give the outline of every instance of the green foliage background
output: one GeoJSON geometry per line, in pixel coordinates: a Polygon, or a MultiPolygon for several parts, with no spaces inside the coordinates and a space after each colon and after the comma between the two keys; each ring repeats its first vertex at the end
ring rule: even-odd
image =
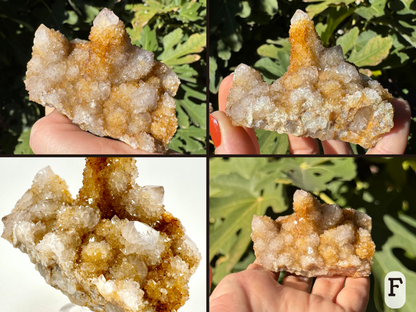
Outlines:
{"type": "MultiPolygon", "coordinates": [[[[317,30],[325,46],[341,45],[347,60],[362,68],[364,73],[376,79],[396,97],[402,97],[410,102],[415,117],[416,83],[415,73],[416,51],[416,1],[412,0],[282,0],[250,0],[242,1],[210,0],[210,23],[209,32],[210,40],[209,53],[210,99],[214,109],[218,109],[217,96],[221,80],[231,74],[237,65],[244,63],[259,70],[268,84],[284,74],[289,63],[290,47],[288,40],[288,34],[291,18],[297,9],[305,11],[313,18],[317,30]]],[[[261,153],[266,154],[288,152],[287,136],[263,131],[256,131],[259,139],[261,153]]],[[[416,130],[415,119],[412,123],[407,153],[415,153],[415,140],[411,139],[416,130]]],[[[355,153],[365,152],[362,148],[353,146],[355,153]]],[[[211,152],[214,146],[210,145],[211,152]]]]}
{"type": "Polygon", "coordinates": [[[43,116],[43,107],[28,100],[28,95],[23,83],[25,77],[26,65],[31,56],[34,33],[41,23],[62,33],[70,40],[76,38],[87,39],[92,22],[101,9],[106,7],[114,11],[125,24],[133,43],[147,50],[154,52],[156,59],[165,63],[180,77],[182,84],[175,99],[177,104],[178,130],[168,147],[180,152],[197,154],[205,152],[206,128],[205,79],[204,75],[206,66],[204,49],[206,45],[206,1],[166,0],[125,1],[109,0],[105,1],[83,0],[52,1],[44,0],[29,1],[25,0],[1,0],[0,5],[0,76],[0,153],[32,153],[29,144],[30,130],[34,122],[43,116]]]}
{"type": "Polygon", "coordinates": [[[274,219],[281,215],[291,214],[293,193],[299,188],[312,193],[322,202],[338,205],[343,208],[351,207],[367,213],[372,217],[372,237],[376,245],[376,250],[373,261],[371,280],[370,300],[367,311],[391,311],[384,303],[384,276],[391,271],[400,271],[405,275],[407,286],[406,304],[402,308],[394,311],[414,311],[416,304],[416,297],[412,294],[416,288],[416,200],[414,193],[416,186],[416,158],[359,158],[287,157],[279,159],[271,158],[210,158],[209,206],[210,264],[213,269],[213,288],[227,274],[244,270],[255,258],[250,237],[252,215],[269,215],[274,219]]]}

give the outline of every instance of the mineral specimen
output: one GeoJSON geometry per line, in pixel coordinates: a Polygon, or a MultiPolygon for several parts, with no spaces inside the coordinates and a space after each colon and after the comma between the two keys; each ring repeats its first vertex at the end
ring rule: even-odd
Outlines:
{"type": "Polygon", "coordinates": [[[25,83],[30,99],[45,106],[55,107],[81,128],[100,136],[107,136],[121,140],[133,147],[150,152],[165,152],[167,144],[176,132],[177,124],[174,96],[180,84],[178,77],[166,65],[154,60],[154,54],[131,44],[122,22],[111,10],[103,9],[94,20],[89,37],[90,41],[75,39],[69,42],[62,34],[43,25],[39,26],[35,34],[32,58],[28,63],[25,83]]]}
{"type": "Polygon", "coordinates": [[[367,276],[371,273],[372,258],[375,250],[375,245],[371,238],[371,218],[367,215],[352,209],[342,209],[337,205],[320,204],[318,200],[305,191],[299,190],[294,193],[293,209],[296,211],[292,215],[280,217],[274,221],[266,216],[253,216],[252,225],[252,237],[257,262],[270,271],[287,271],[298,275],[310,277],[317,276],[330,276],[337,275],[358,277],[367,276]]]}
{"type": "Polygon", "coordinates": [[[270,85],[263,81],[260,73],[241,63],[235,70],[232,88],[227,99],[226,113],[230,118],[233,125],[251,127],[292,134],[296,136],[318,138],[322,140],[334,139],[359,144],[365,148],[373,147],[381,137],[393,127],[393,117],[394,111],[390,102],[392,97],[378,82],[360,74],[353,65],[345,61],[341,47],[324,48],[314,28],[313,21],[303,12],[298,9],[291,20],[290,35],[291,50],[290,65],[287,72],[279,79],[270,85]]]}
{"type": "Polygon", "coordinates": [[[183,305],[188,298],[188,282],[200,262],[201,257],[195,245],[187,236],[181,222],[164,209],[163,201],[164,191],[160,186],[139,186],[134,182],[138,175],[134,160],[127,158],[89,158],[84,171],[83,185],[75,201],[71,196],[64,181],[52,172],[50,167],[43,168],[36,176],[32,186],[18,202],[11,214],[3,218],[5,228],[2,237],[27,254],[47,283],[60,290],[74,303],[100,312],[145,311],[175,311],[183,305]]]}

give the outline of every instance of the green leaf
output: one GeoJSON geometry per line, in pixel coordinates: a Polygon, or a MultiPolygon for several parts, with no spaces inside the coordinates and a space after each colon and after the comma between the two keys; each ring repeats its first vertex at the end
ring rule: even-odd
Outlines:
{"type": "Polygon", "coordinates": [[[387,0],[371,0],[369,1],[371,5],[368,7],[364,7],[362,6],[356,9],[355,12],[357,14],[368,20],[369,20],[375,17],[379,17],[385,15],[384,10],[387,0]]]}
{"type": "Polygon", "coordinates": [[[180,136],[187,136],[195,138],[202,141],[203,140],[205,140],[206,133],[205,129],[198,128],[194,126],[190,126],[189,128],[183,129],[179,129],[178,132],[180,136]]]}
{"type": "Polygon", "coordinates": [[[203,17],[199,15],[198,10],[200,9],[201,5],[201,4],[195,1],[187,1],[179,10],[179,15],[175,16],[177,20],[188,22],[195,22],[195,21],[203,19],[203,17]]]}
{"type": "Polygon", "coordinates": [[[274,45],[270,44],[264,44],[257,49],[257,52],[259,55],[271,58],[277,59],[277,54],[279,50],[279,48],[274,45]]]}
{"type": "Polygon", "coordinates": [[[298,157],[294,158],[283,158],[276,162],[268,165],[268,170],[280,170],[285,174],[287,178],[291,180],[294,185],[304,190],[312,192],[320,192],[327,189],[327,183],[333,180],[347,181],[353,179],[356,175],[356,166],[352,158],[305,158],[298,157]]]}
{"type": "Polygon", "coordinates": [[[309,17],[312,18],[317,15],[323,11],[328,8],[328,4],[326,2],[322,2],[318,4],[309,5],[306,7],[306,11],[309,17]]]}
{"type": "Polygon", "coordinates": [[[284,75],[287,70],[289,63],[289,55],[279,50],[278,55],[278,60],[274,62],[269,57],[262,58],[253,65],[258,70],[264,75],[265,80],[269,83],[284,75]]]}
{"type": "Polygon", "coordinates": [[[406,32],[408,33],[402,32],[400,33],[404,39],[405,38],[413,47],[416,47],[416,26],[412,25],[414,23],[410,24],[403,20],[402,20],[398,22],[400,23],[399,24],[409,29],[410,29],[411,34],[409,36],[409,31],[406,32]]]}
{"type": "Polygon", "coordinates": [[[393,45],[394,49],[391,52],[392,55],[395,54],[399,57],[400,61],[401,65],[402,64],[407,60],[409,59],[409,56],[403,52],[400,52],[405,49],[405,45],[401,43],[398,39],[398,36],[395,34],[392,35],[393,41],[393,45]]]}
{"type": "Polygon", "coordinates": [[[327,28],[327,24],[324,24],[320,22],[321,23],[316,24],[315,28],[317,33],[319,36],[320,37],[321,37],[323,33],[324,33],[327,28]]]}
{"type": "Polygon", "coordinates": [[[226,45],[224,41],[220,39],[220,40],[217,41],[217,51],[218,57],[226,61],[230,59],[231,57],[231,48],[227,45],[226,45]]]}
{"type": "Polygon", "coordinates": [[[34,154],[30,146],[30,137],[31,129],[26,129],[28,130],[23,131],[19,137],[18,139],[18,143],[15,148],[14,153],[15,154],[34,154]]]}
{"type": "Polygon", "coordinates": [[[237,162],[232,163],[222,159],[214,162],[210,162],[210,167],[214,172],[218,170],[216,166],[226,162],[228,167],[233,169],[227,174],[216,175],[215,178],[210,179],[210,226],[211,230],[210,235],[210,262],[214,256],[218,257],[213,270],[213,282],[218,283],[221,278],[231,271],[241,258],[250,242],[251,224],[253,215],[264,215],[268,207],[272,207],[274,211],[279,212],[283,211],[287,209],[284,198],[282,185],[274,183],[274,175],[267,174],[260,169],[264,163],[264,159],[260,158],[242,158],[237,162]],[[250,166],[251,176],[247,179],[242,176],[248,174],[246,166],[250,166]],[[221,191],[226,189],[226,193],[221,191]],[[218,227],[215,223],[219,223],[218,227]]]}
{"type": "Polygon", "coordinates": [[[241,11],[238,13],[236,14],[242,18],[247,18],[251,13],[251,8],[248,1],[242,1],[241,3],[243,7],[241,11]]]}
{"type": "Polygon", "coordinates": [[[261,46],[256,50],[258,54],[265,57],[257,61],[253,66],[260,71],[264,76],[265,80],[270,83],[279,77],[283,76],[287,69],[289,65],[290,51],[290,44],[287,38],[279,38],[277,41],[269,40],[266,41],[270,44],[265,44],[261,46]],[[269,58],[276,59],[273,61],[269,58]]]}
{"type": "Polygon", "coordinates": [[[79,19],[77,13],[74,11],[67,11],[68,15],[68,18],[62,22],[65,23],[66,23],[70,25],[74,25],[77,24],[77,23],[79,19]]]}
{"type": "Polygon", "coordinates": [[[85,5],[85,11],[86,17],[85,22],[88,24],[92,23],[93,21],[100,11],[100,8],[98,7],[93,6],[86,4],[85,5]]]}
{"type": "Polygon", "coordinates": [[[194,154],[201,154],[205,153],[205,147],[206,130],[192,126],[188,127],[190,128],[178,129],[173,140],[169,144],[169,148],[170,148],[176,151],[182,151],[194,154]]]}
{"type": "Polygon", "coordinates": [[[183,38],[183,32],[181,28],[177,28],[163,38],[163,53],[159,55],[158,60],[169,66],[185,64],[194,62],[200,59],[200,55],[192,54],[202,52],[206,44],[206,33],[202,34],[196,33],[192,34],[184,43],[180,43],[183,38]]]}
{"type": "Polygon", "coordinates": [[[193,98],[204,102],[206,98],[206,97],[205,93],[200,92],[192,88],[185,84],[182,84],[181,87],[186,93],[185,94],[185,99],[193,98]]]}
{"type": "Polygon", "coordinates": [[[200,127],[204,129],[206,129],[206,103],[198,105],[193,103],[193,102],[188,99],[184,99],[182,100],[175,100],[177,104],[181,106],[186,112],[190,117],[192,121],[195,125],[200,127]]]}
{"type": "MultiPolygon", "coordinates": [[[[134,17],[132,21],[133,29],[131,32],[133,34],[132,38],[134,42],[137,42],[140,38],[143,29],[155,16],[164,14],[170,12],[177,12],[180,8],[180,3],[175,3],[175,1],[144,0],[145,4],[138,4],[126,5],[126,9],[132,12],[135,12],[134,17]]],[[[164,22],[159,20],[157,23],[164,22]]],[[[174,16],[177,17],[177,15],[174,16]]]]}
{"type": "Polygon", "coordinates": [[[366,45],[368,41],[377,36],[377,33],[371,30],[367,30],[367,31],[362,32],[357,38],[354,45],[355,50],[360,50],[366,45]]]}
{"type": "Polygon", "coordinates": [[[227,159],[217,158],[210,158],[210,173],[209,179],[213,179],[220,175],[227,175],[233,172],[238,172],[244,179],[249,180],[255,173],[258,169],[264,167],[267,163],[267,158],[252,158],[249,157],[245,158],[231,158],[227,159]]]}
{"type": "Polygon", "coordinates": [[[242,46],[243,42],[243,38],[241,32],[241,27],[236,20],[236,15],[246,13],[247,8],[244,9],[244,7],[242,3],[238,1],[216,0],[212,0],[210,3],[211,10],[210,15],[211,20],[210,23],[210,31],[214,32],[219,28],[221,28],[221,37],[224,42],[230,47],[232,51],[236,52],[240,50],[242,46]]]}
{"type": "Polygon", "coordinates": [[[164,59],[164,55],[170,53],[167,51],[172,50],[173,50],[174,46],[178,44],[182,41],[183,36],[183,32],[182,29],[178,28],[176,29],[165,36],[163,38],[163,45],[164,51],[161,55],[160,57],[163,59],[164,59]]]}
{"type": "Polygon", "coordinates": [[[263,72],[267,72],[271,74],[274,78],[281,77],[285,73],[286,69],[270,59],[270,58],[265,57],[267,58],[262,58],[254,64],[255,68],[263,73],[263,72]]]}
{"type": "Polygon", "coordinates": [[[257,50],[257,52],[260,56],[271,57],[269,58],[279,59],[278,52],[281,51],[285,53],[286,54],[290,54],[290,49],[291,47],[288,38],[280,38],[277,40],[267,40],[268,44],[261,45],[257,50]]]}
{"type": "Polygon", "coordinates": [[[164,6],[159,1],[151,0],[145,0],[145,4],[141,4],[129,5],[125,8],[130,11],[135,12],[134,17],[133,23],[133,27],[139,29],[138,33],[140,34],[142,28],[158,13],[164,12],[165,10],[164,6]]]}
{"type": "Polygon", "coordinates": [[[387,37],[383,38],[379,35],[373,38],[372,38],[366,43],[362,49],[358,51],[354,49],[351,53],[350,58],[349,56],[348,61],[354,63],[357,67],[370,66],[374,66],[379,64],[384,59],[388,56],[390,48],[392,47],[393,41],[392,37],[387,37]]]}
{"type": "Polygon", "coordinates": [[[156,52],[158,48],[158,44],[156,36],[156,32],[154,28],[153,31],[147,24],[143,29],[139,41],[139,45],[142,49],[153,52],[156,52]]]}
{"type": "MultiPolygon", "coordinates": [[[[416,253],[416,237],[415,233],[416,229],[416,220],[408,216],[401,216],[401,220],[414,227],[413,231],[409,231],[404,225],[389,215],[384,215],[383,219],[388,229],[393,233],[382,247],[381,251],[376,251],[373,258],[373,263],[372,270],[377,283],[383,284],[385,275],[389,272],[394,271],[402,272],[406,277],[406,287],[407,291],[405,304],[402,308],[393,310],[384,305],[384,311],[392,311],[409,312],[414,311],[414,307],[416,306],[416,298],[413,294],[413,290],[416,289],[416,272],[409,270],[393,253],[393,249],[398,248],[402,249],[415,257],[416,253]]],[[[381,287],[380,291],[382,292],[384,299],[384,287],[381,287]]]]}
{"type": "Polygon", "coordinates": [[[358,27],[354,27],[342,36],[337,39],[336,44],[341,46],[343,50],[344,56],[354,47],[355,42],[357,39],[359,32],[359,31],[358,27]]]}
{"type": "Polygon", "coordinates": [[[198,72],[188,64],[184,64],[179,66],[174,66],[172,69],[178,76],[182,82],[185,81],[192,83],[196,83],[196,78],[198,74],[198,72]]]}
{"type": "MultiPolygon", "coordinates": [[[[216,58],[212,56],[210,56],[209,59],[209,89],[211,93],[217,94],[217,93],[219,89],[219,83],[217,83],[217,78],[216,76],[218,67],[216,58]]],[[[218,80],[222,81],[222,77],[218,77],[218,80]]]]}
{"type": "MultiPolygon", "coordinates": [[[[310,5],[306,6],[306,11],[310,18],[312,18],[331,6],[336,6],[343,5],[343,4],[347,5],[354,2],[356,0],[326,0],[318,4],[310,5]]],[[[304,0],[304,2],[319,2],[322,0],[304,0]]]]}
{"type": "Polygon", "coordinates": [[[188,128],[190,125],[190,121],[188,116],[180,105],[176,105],[176,110],[177,114],[178,124],[179,128],[188,128]]]}
{"type": "MultiPolygon", "coordinates": [[[[180,88],[184,91],[184,99],[175,99],[177,115],[179,127],[169,146],[173,150],[195,154],[202,154],[206,153],[205,147],[206,141],[206,103],[199,104],[195,103],[192,99],[199,101],[204,102],[206,97],[204,93],[198,91],[185,84],[181,84],[180,88]],[[190,125],[190,120],[194,125],[190,125]]],[[[191,86],[196,87],[196,85],[192,85],[191,86]]]]}
{"type": "Polygon", "coordinates": [[[287,134],[280,134],[273,131],[269,131],[261,129],[256,129],[255,131],[258,138],[259,145],[260,149],[260,154],[275,154],[279,155],[283,154],[287,154],[288,149],[289,145],[287,134]]]}
{"type": "Polygon", "coordinates": [[[342,22],[354,12],[354,7],[349,8],[345,6],[335,8],[331,8],[328,14],[327,21],[327,26],[321,36],[322,41],[325,46],[328,45],[330,39],[333,34],[333,33],[342,22]]]}
{"type": "Polygon", "coordinates": [[[260,0],[258,2],[260,6],[262,11],[266,12],[268,15],[273,16],[277,13],[278,7],[278,1],[276,0],[260,0]]]}
{"type": "Polygon", "coordinates": [[[412,10],[411,9],[411,4],[412,4],[414,0],[401,0],[401,1],[405,7],[405,9],[407,9],[409,11],[414,11],[412,10]]]}

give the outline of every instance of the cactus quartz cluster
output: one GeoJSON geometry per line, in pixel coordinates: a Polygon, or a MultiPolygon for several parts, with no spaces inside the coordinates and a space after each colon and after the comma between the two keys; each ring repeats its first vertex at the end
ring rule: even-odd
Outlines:
{"type": "Polygon", "coordinates": [[[153,53],[133,46],[121,20],[110,10],[104,8],[94,20],[89,39],[90,41],[75,39],[70,42],[60,33],[41,24],[35,34],[32,57],[28,64],[25,83],[31,100],[46,106],[54,107],[82,129],[100,136],[106,136],[118,139],[135,148],[150,152],[166,152],[167,144],[176,132],[177,123],[174,97],[180,84],[179,77],[165,65],[155,60],[153,53]]]}
{"type": "Polygon", "coordinates": [[[89,158],[84,173],[83,185],[74,201],[64,181],[53,172],[50,167],[43,168],[36,176],[31,187],[17,203],[11,214],[3,218],[5,228],[2,237],[27,254],[47,283],[60,290],[74,303],[101,312],[177,311],[188,298],[188,281],[197,268],[201,258],[197,248],[187,235],[180,221],[166,211],[162,203],[164,191],[162,186],[139,186],[134,182],[138,175],[134,160],[129,158],[89,158]]]}
{"type": "Polygon", "coordinates": [[[391,94],[376,81],[360,74],[355,66],[345,61],[341,47],[324,48],[315,30],[313,22],[306,13],[297,10],[291,21],[289,36],[291,47],[290,65],[284,76],[269,85],[263,81],[260,73],[244,64],[240,64],[235,70],[232,88],[227,99],[226,115],[230,117],[233,125],[254,128],[260,128],[281,133],[286,133],[301,137],[310,137],[325,140],[335,139],[358,144],[366,148],[373,147],[393,126],[393,107],[390,102],[392,98],[391,94]]]}
{"type": "Polygon", "coordinates": [[[359,277],[370,275],[375,245],[371,238],[371,218],[367,215],[353,209],[342,209],[336,204],[322,204],[310,194],[299,189],[294,195],[293,209],[296,211],[292,215],[280,217],[275,221],[266,216],[254,216],[252,222],[252,237],[257,262],[270,271],[286,271],[307,277],[320,276],[331,276],[335,275],[359,277]]]}

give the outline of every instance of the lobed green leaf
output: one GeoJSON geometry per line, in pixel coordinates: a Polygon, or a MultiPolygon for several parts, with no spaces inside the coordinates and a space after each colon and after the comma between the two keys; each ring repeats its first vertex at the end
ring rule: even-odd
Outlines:
{"type": "Polygon", "coordinates": [[[383,38],[379,35],[372,38],[365,44],[363,48],[358,51],[355,49],[352,51],[348,61],[354,63],[357,67],[370,66],[374,66],[380,64],[382,60],[386,58],[388,55],[393,43],[393,39],[391,37],[387,37],[383,38]]]}
{"type": "Polygon", "coordinates": [[[202,52],[206,44],[206,34],[201,34],[197,33],[193,34],[183,43],[180,42],[184,41],[183,39],[183,32],[181,28],[177,28],[163,38],[163,52],[159,55],[158,60],[169,66],[180,65],[194,62],[200,59],[200,55],[192,54],[202,52]]]}
{"type": "Polygon", "coordinates": [[[384,15],[385,14],[384,9],[386,5],[387,1],[388,0],[369,0],[370,4],[370,6],[368,7],[364,7],[362,6],[356,9],[355,12],[357,14],[368,20],[369,20],[375,17],[379,17],[384,15]]]}
{"type": "MultiPolygon", "coordinates": [[[[412,295],[412,289],[416,289],[416,272],[410,270],[394,255],[393,250],[399,248],[408,252],[413,255],[416,255],[416,237],[415,232],[416,230],[410,231],[402,224],[389,215],[384,215],[384,221],[388,229],[393,233],[382,247],[381,251],[376,251],[373,259],[374,263],[372,269],[373,273],[375,276],[377,283],[383,284],[385,275],[389,272],[394,271],[402,272],[406,277],[406,288],[407,292],[406,297],[406,301],[403,307],[394,311],[411,312],[416,305],[416,297],[412,295]]],[[[408,216],[401,217],[401,220],[416,228],[416,220],[408,216]]],[[[384,306],[384,311],[393,311],[386,306],[384,306]]],[[[384,298],[384,287],[381,287],[380,290],[384,298]]]]}
{"type": "Polygon", "coordinates": [[[286,154],[289,148],[289,143],[287,134],[280,134],[273,131],[269,131],[261,129],[256,129],[255,131],[258,138],[259,145],[260,149],[260,154],[264,154],[269,155],[274,154],[281,155],[286,154]]]}
{"type": "Polygon", "coordinates": [[[337,39],[336,44],[341,46],[343,50],[344,56],[353,48],[358,36],[359,32],[359,31],[358,27],[354,27],[342,36],[341,36],[337,39]]]}
{"type": "Polygon", "coordinates": [[[243,158],[232,162],[220,159],[210,161],[210,167],[214,172],[210,179],[210,216],[211,222],[210,227],[214,228],[216,223],[220,223],[210,234],[210,261],[216,256],[218,257],[213,270],[213,282],[216,283],[236,265],[241,258],[250,242],[251,224],[253,215],[264,215],[267,208],[272,207],[277,213],[287,209],[284,198],[282,185],[274,183],[274,174],[268,174],[261,170],[265,160],[260,158],[243,158]]]}

